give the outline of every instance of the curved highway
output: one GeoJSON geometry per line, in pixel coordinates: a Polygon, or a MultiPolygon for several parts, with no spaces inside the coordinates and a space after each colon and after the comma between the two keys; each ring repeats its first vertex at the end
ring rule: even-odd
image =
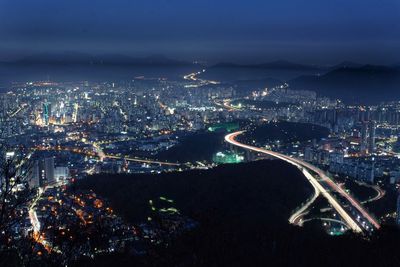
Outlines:
{"type": "Polygon", "coordinates": [[[289,157],[289,156],[276,152],[244,144],[235,140],[236,137],[245,131],[238,131],[225,136],[225,141],[233,145],[249,150],[269,155],[287,162],[303,170],[306,169],[318,175],[319,179],[317,179],[312,175],[307,176],[307,178],[314,187],[317,187],[320,192],[328,201],[352,230],[356,232],[363,232],[363,229],[368,231],[372,229],[361,219],[365,218],[371,225],[377,229],[380,229],[380,224],[352,197],[335,183],[320,169],[310,164],[299,159],[289,157]],[[349,203],[352,208],[351,212],[346,211],[338,201],[332,196],[332,192],[338,193],[343,199],[349,203]]]}
{"type": "Polygon", "coordinates": [[[320,190],[316,187],[314,183],[311,182],[312,178],[312,175],[305,169],[303,169],[303,173],[305,176],[309,181],[313,187],[314,189],[314,194],[310,200],[306,203],[298,210],[290,216],[289,221],[292,225],[293,224],[301,226],[302,224],[302,218],[306,213],[306,211],[317,198],[320,194],[320,190]]]}
{"type": "Polygon", "coordinates": [[[369,199],[365,200],[361,202],[363,204],[373,202],[379,200],[385,196],[386,195],[386,191],[380,188],[379,186],[375,185],[370,185],[365,183],[359,182],[357,182],[357,184],[370,188],[371,188],[376,191],[377,195],[369,199]]]}

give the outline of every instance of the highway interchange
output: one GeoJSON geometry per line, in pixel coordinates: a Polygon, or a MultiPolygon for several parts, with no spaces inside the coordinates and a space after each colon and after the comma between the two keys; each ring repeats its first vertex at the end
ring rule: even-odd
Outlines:
{"type": "Polygon", "coordinates": [[[380,226],[379,222],[356,200],[338,185],[319,168],[304,161],[277,152],[244,144],[236,141],[236,137],[244,133],[244,131],[238,131],[225,136],[225,141],[235,146],[248,150],[269,155],[289,163],[299,168],[314,188],[314,196],[301,208],[292,215],[289,220],[292,224],[300,221],[300,217],[311,204],[318,196],[320,194],[327,199],[330,204],[336,211],[349,228],[355,232],[362,233],[370,232],[381,227],[380,226]]]}

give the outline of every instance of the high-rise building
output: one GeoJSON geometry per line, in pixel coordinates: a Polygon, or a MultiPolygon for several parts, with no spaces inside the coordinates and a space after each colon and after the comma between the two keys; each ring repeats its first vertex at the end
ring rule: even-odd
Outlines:
{"type": "Polygon", "coordinates": [[[362,122],[361,131],[361,137],[360,148],[360,152],[363,154],[367,154],[368,148],[368,123],[364,121],[362,122]]]}
{"type": "Polygon", "coordinates": [[[70,177],[69,173],[69,169],[68,167],[64,167],[58,166],[60,167],[55,167],[54,172],[54,177],[56,182],[58,182],[66,179],[70,177]]]}
{"type": "Polygon", "coordinates": [[[314,151],[312,147],[306,147],[304,151],[304,159],[307,161],[312,162],[314,158],[314,151]]]}
{"type": "Polygon", "coordinates": [[[53,157],[50,157],[42,159],[34,161],[33,173],[34,185],[39,184],[41,187],[46,185],[50,183],[54,183],[55,182],[54,169],[54,159],[53,157]]]}
{"type": "Polygon", "coordinates": [[[53,183],[55,182],[54,169],[54,159],[53,157],[49,157],[44,159],[44,163],[46,179],[47,183],[53,183]]]}
{"type": "Polygon", "coordinates": [[[78,114],[79,106],[76,102],[73,107],[74,107],[72,116],[72,120],[75,124],[78,120],[78,114]]]}
{"type": "Polygon", "coordinates": [[[47,102],[43,103],[42,120],[45,125],[48,125],[49,124],[49,120],[51,115],[51,107],[50,103],[47,102]]]}
{"type": "Polygon", "coordinates": [[[39,165],[39,161],[35,160],[37,161],[34,161],[32,166],[29,171],[28,178],[28,183],[31,189],[32,188],[36,188],[40,186],[40,174],[39,165]]]}
{"type": "Polygon", "coordinates": [[[371,121],[367,122],[368,121],[363,121],[362,124],[361,129],[361,133],[360,152],[363,154],[371,154],[375,153],[376,147],[375,141],[376,135],[376,123],[375,121],[371,121]]]}
{"type": "Polygon", "coordinates": [[[376,124],[375,121],[370,121],[369,124],[369,129],[368,146],[368,152],[371,154],[375,153],[376,148],[375,143],[376,128],[376,124]]]}

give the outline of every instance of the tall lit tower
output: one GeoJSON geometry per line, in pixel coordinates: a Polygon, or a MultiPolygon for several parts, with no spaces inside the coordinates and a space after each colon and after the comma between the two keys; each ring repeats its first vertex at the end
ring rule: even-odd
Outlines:
{"type": "Polygon", "coordinates": [[[375,121],[370,121],[369,124],[369,128],[368,147],[368,152],[371,154],[375,153],[376,148],[375,141],[376,129],[376,125],[375,121]]]}
{"type": "Polygon", "coordinates": [[[361,137],[360,152],[363,154],[367,154],[368,144],[368,123],[364,121],[362,122],[361,133],[361,137]]]}
{"type": "Polygon", "coordinates": [[[50,103],[46,102],[44,103],[43,103],[42,120],[45,125],[48,125],[49,123],[50,114],[51,110],[50,112],[51,106],[50,108],[50,103]]]}
{"type": "Polygon", "coordinates": [[[74,105],[74,110],[72,116],[72,120],[75,124],[77,122],[78,116],[78,112],[79,106],[76,102],[74,105]]]}

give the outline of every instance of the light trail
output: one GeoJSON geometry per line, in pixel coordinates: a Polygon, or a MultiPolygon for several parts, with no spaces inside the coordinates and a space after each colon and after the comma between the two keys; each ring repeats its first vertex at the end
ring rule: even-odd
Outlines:
{"type": "Polygon", "coordinates": [[[151,164],[156,164],[170,166],[180,166],[180,164],[179,163],[175,163],[167,162],[157,161],[141,159],[126,157],[122,156],[118,156],[108,155],[106,153],[105,158],[118,159],[123,159],[129,161],[144,163],[151,164]]]}
{"type": "Polygon", "coordinates": [[[320,194],[320,190],[316,187],[314,183],[311,182],[312,179],[309,177],[312,176],[307,170],[303,168],[303,173],[305,176],[309,181],[313,187],[314,189],[314,194],[312,198],[306,203],[297,211],[290,216],[289,221],[292,225],[293,224],[301,226],[302,225],[301,218],[306,214],[305,212],[318,197],[320,194]]]}
{"type": "Polygon", "coordinates": [[[68,151],[74,153],[81,154],[89,156],[97,156],[102,160],[107,159],[105,158],[114,159],[123,159],[128,161],[144,163],[149,164],[153,164],[171,166],[181,166],[181,164],[179,163],[163,162],[164,161],[149,160],[145,159],[133,158],[126,156],[118,156],[106,154],[100,149],[99,151],[95,146],[95,153],[91,153],[86,151],[84,151],[79,148],[56,147],[39,147],[39,146],[34,149],[45,151],[53,150],[56,151],[68,151]]]}
{"type": "Polygon", "coordinates": [[[231,105],[230,106],[230,101],[223,100],[222,103],[217,102],[215,99],[214,104],[223,108],[230,112],[235,111],[241,110],[239,109],[241,108],[237,108],[231,105]]]}
{"type": "Polygon", "coordinates": [[[207,71],[204,68],[202,71],[194,72],[183,76],[184,79],[187,80],[195,82],[199,82],[199,84],[198,85],[190,86],[184,86],[187,87],[196,87],[204,85],[206,85],[211,84],[216,85],[221,83],[218,81],[208,80],[202,79],[198,77],[197,76],[207,71]]]}
{"type": "MultiPolygon", "coordinates": [[[[350,204],[362,214],[376,229],[380,229],[379,223],[370,215],[368,213],[360,204],[329,178],[322,170],[310,164],[298,159],[290,157],[280,153],[239,143],[234,139],[245,131],[238,131],[225,136],[225,141],[233,145],[246,149],[269,155],[278,158],[298,167],[302,167],[312,171],[316,173],[320,177],[322,181],[328,185],[333,192],[337,192],[343,197],[350,202],[350,204]]],[[[311,175],[309,180],[312,183],[319,189],[321,193],[329,202],[346,222],[350,228],[357,232],[362,232],[361,228],[360,228],[356,222],[343,208],[337,201],[320,183],[320,182],[311,175]]]]}
{"type": "Polygon", "coordinates": [[[311,218],[309,219],[303,220],[302,223],[303,225],[306,221],[307,222],[315,220],[318,220],[330,222],[338,223],[348,228],[348,225],[342,221],[340,220],[329,218],[311,218]]]}
{"type": "Polygon", "coordinates": [[[32,202],[29,208],[28,215],[29,213],[29,217],[33,230],[33,236],[34,241],[40,244],[42,244],[45,249],[50,253],[53,249],[51,245],[45,238],[43,233],[41,233],[41,225],[39,220],[37,216],[37,213],[35,208],[37,203],[46,189],[39,188],[38,194],[32,202]]]}
{"type": "Polygon", "coordinates": [[[360,185],[361,186],[363,186],[371,188],[375,190],[377,194],[372,198],[365,200],[361,202],[362,204],[376,201],[382,198],[386,195],[386,191],[380,188],[379,186],[375,185],[370,185],[365,183],[359,182],[356,183],[360,185]]]}
{"type": "Polygon", "coordinates": [[[23,104],[19,107],[18,108],[16,111],[12,112],[9,116],[11,118],[15,116],[24,109],[28,106],[28,105],[24,103],[25,104],[23,104]]]}

